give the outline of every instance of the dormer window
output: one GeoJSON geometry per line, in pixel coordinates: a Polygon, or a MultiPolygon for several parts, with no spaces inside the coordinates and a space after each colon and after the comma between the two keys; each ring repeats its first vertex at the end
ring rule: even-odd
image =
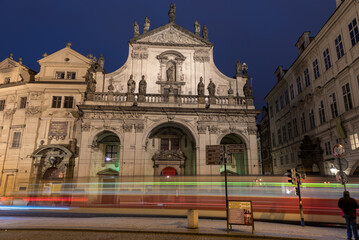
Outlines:
{"type": "Polygon", "coordinates": [[[65,72],[56,72],[55,79],[64,79],[65,77],[65,72]]]}

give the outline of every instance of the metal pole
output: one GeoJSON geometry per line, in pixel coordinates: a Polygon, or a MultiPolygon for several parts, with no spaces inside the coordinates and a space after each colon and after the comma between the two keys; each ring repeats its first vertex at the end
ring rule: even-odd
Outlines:
{"type": "Polygon", "coordinates": [[[227,170],[226,166],[227,162],[226,155],[226,146],[224,146],[225,154],[223,154],[224,156],[223,162],[224,162],[225,179],[225,189],[226,205],[226,211],[227,227],[227,232],[229,231],[228,216],[228,196],[227,179],[227,170]]]}
{"type": "Polygon", "coordinates": [[[301,226],[304,227],[303,209],[301,197],[300,186],[300,180],[301,178],[299,174],[298,175],[299,179],[297,179],[297,184],[298,194],[299,200],[300,214],[301,222],[301,226]]]}
{"type": "Polygon", "coordinates": [[[342,158],[338,157],[340,172],[340,173],[342,176],[342,181],[341,179],[343,186],[344,184],[344,190],[347,191],[346,186],[346,184],[343,177],[345,175],[341,173],[343,173],[342,168],[341,159],[342,158]]]}

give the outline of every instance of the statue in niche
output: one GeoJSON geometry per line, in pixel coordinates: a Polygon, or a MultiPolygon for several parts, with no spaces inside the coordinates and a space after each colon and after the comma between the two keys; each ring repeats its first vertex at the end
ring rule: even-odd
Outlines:
{"type": "Polygon", "coordinates": [[[207,88],[209,93],[209,96],[215,96],[215,90],[216,86],[210,78],[210,83],[209,83],[207,88]]]}
{"type": "Polygon", "coordinates": [[[200,82],[198,83],[197,92],[198,90],[198,95],[200,96],[204,96],[204,89],[205,87],[203,81],[203,77],[200,77],[200,82]]]}
{"type": "Polygon", "coordinates": [[[140,82],[139,83],[139,94],[145,95],[146,93],[147,83],[145,79],[145,77],[146,76],[142,75],[142,78],[140,82]]]}
{"type": "Polygon", "coordinates": [[[136,83],[133,79],[133,75],[131,73],[130,78],[127,83],[128,87],[128,93],[133,94],[135,90],[136,83]]]}
{"type": "Polygon", "coordinates": [[[175,81],[175,70],[174,65],[172,65],[166,70],[167,80],[168,81],[175,81]]]}
{"type": "Polygon", "coordinates": [[[237,60],[236,67],[236,74],[241,74],[242,72],[242,66],[239,60],[237,60]]]}
{"type": "Polygon", "coordinates": [[[136,20],[133,25],[134,33],[134,37],[140,36],[139,35],[139,26],[136,20]]]}
{"type": "Polygon", "coordinates": [[[168,14],[169,18],[169,22],[175,22],[175,17],[176,9],[175,4],[172,4],[171,2],[170,8],[168,14]]]}

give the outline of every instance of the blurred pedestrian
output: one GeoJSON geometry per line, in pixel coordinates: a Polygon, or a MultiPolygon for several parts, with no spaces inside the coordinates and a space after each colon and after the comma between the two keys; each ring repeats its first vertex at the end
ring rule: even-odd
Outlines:
{"type": "Polygon", "coordinates": [[[354,239],[358,239],[357,225],[356,218],[356,209],[358,208],[358,204],[356,200],[355,199],[350,197],[350,195],[348,191],[344,191],[343,193],[343,197],[339,199],[338,203],[338,207],[341,208],[344,213],[345,221],[346,219],[347,235],[348,239],[352,239],[352,235],[354,235],[354,239]]]}

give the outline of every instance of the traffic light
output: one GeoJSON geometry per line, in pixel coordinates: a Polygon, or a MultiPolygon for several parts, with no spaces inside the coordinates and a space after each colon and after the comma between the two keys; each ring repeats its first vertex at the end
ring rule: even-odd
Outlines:
{"type": "Polygon", "coordinates": [[[291,179],[288,179],[288,182],[296,185],[297,183],[297,176],[296,169],[294,168],[290,169],[288,169],[287,172],[287,176],[291,179]]]}

